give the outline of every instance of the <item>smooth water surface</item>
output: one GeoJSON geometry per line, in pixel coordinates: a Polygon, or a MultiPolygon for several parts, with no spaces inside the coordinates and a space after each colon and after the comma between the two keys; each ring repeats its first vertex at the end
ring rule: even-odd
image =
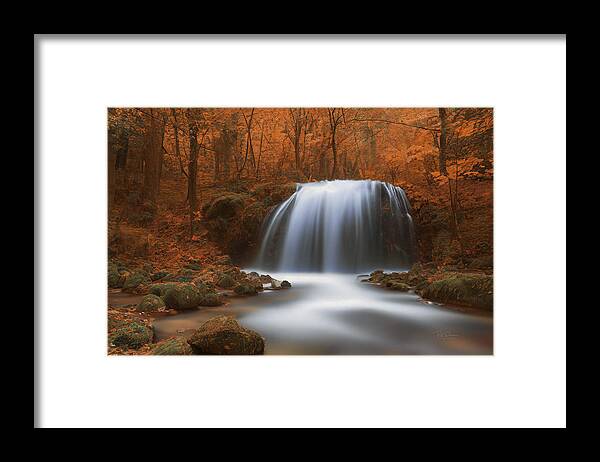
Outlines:
{"type": "Polygon", "coordinates": [[[452,354],[493,354],[493,321],[490,313],[461,312],[421,300],[413,293],[402,293],[380,288],[360,281],[355,275],[323,273],[287,273],[272,275],[278,279],[287,279],[293,284],[293,288],[264,292],[254,297],[232,298],[230,304],[222,307],[206,308],[156,320],[155,329],[158,339],[189,332],[211,317],[221,314],[234,315],[242,325],[260,333],[266,340],[266,354],[348,354],[352,355],[373,354],[435,355],[452,354]]]}

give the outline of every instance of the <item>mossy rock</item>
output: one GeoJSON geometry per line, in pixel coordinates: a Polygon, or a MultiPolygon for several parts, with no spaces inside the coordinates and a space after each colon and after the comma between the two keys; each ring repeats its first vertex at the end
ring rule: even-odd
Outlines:
{"type": "Polygon", "coordinates": [[[185,338],[179,337],[167,339],[157,344],[151,351],[151,355],[192,355],[192,349],[185,338]]]}
{"type": "Polygon", "coordinates": [[[149,293],[158,296],[164,296],[167,291],[168,290],[174,287],[177,287],[178,284],[174,283],[158,283],[150,286],[149,291],[149,293]]]}
{"type": "Polygon", "coordinates": [[[222,274],[219,278],[217,282],[217,285],[222,288],[228,289],[234,287],[236,283],[234,277],[229,274],[222,274]]]}
{"type": "Polygon", "coordinates": [[[168,289],[162,297],[167,307],[179,310],[193,309],[200,305],[202,298],[201,292],[192,284],[182,284],[168,289]]]}
{"type": "Polygon", "coordinates": [[[118,270],[117,265],[109,263],[108,268],[108,288],[119,288],[123,287],[123,284],[125,279],[121,273],[118,270]]]}
{"type": "Polygon", "coordinates": [[[124,347],[134,349],[138,349],[144,345],[152,342],[154,335],[153,329],[140,323],[132,322],[115,330],[109,337],[109,342],[118,347],[124,347]]]}
{"type": "Polygon", "coordinates": [[[233,317],[223,316],[218,316],[207,321],[199,327],[188,341],[194,354],[201,355],[259,355],[264,354],[264,339],[256,332],[242,327],[233,317]]]}
{"type": "Polygon", "coordinates": [[[209,291],[209,292],[202,294],[199,304],[201,306],[218,306],[222,304],[223,303],[222,299],[220,295],[213,291],[209,291]]]}
{"type": "Polygon", "coordinates": [[[140,302],[136,307],[137,311],[145,312],[149,312],[158,311],[165,308],[165,304],[161,297],[153,294],[149,294],[144,296],[140,302]]]}
{"type": "Polygon", "coordinates": [[[193,281],[192,279],[192,284],[194,284],[201,293],[205,293],[209,292],[214,291],[214,285],[206,276],[196,277],[193,281]]]}
{"type": "Polygon", "coordinates": [[[255,202],[244,209],[242,214],[241,223],[241,229],[248,235],[246,236],[254,237],[260,230],[265,217],[267,215],[268,209],[262,202],[255,202]]]}
{"type": "Polygon", "coordinates": [[[400,282],[393,281],[389,281],[386,283],[386,287],[392,290],[404,292],[408,292],[410,290],[410,286],[404,283],[400,282]]]}
{"type": "Polygon", "coordinates": [[[241,295],[246,296],[251,295],[255,295],[259,292],[258,291],[256,287],[250,284],[244,283],[235,286],[234,291],[237,295],[241,295]]]}
{"type": "Polygon", "coordinates": [[[230,218],[236,215],[244,206],[245,197],[241,194],[227,194],[220,196],[213,200],[205,212],[205,217],[208,219],[223,218],[230,218]]]}
{"type": "Polygon", "coordinates": [[[126,278],[123,284],[123,291],[130,291],[134,289],[143,284],[149,284],[151,281],[148,275],[144,272],[139,271],[131,274],[126,278]]]}
{"type": "Polygon", "coordinates": [[[443,278],[435,281],[425,287],[421,293],[424,298],[442,303],[455,304],[491,310],[493,309],[493,277],[488,275],[478,275],[455,273],[450,273],[443,278]]]}
{"type": "Polygon", "coordinates": [[[385,275],[385,273],[381,270],[376,270],[371,273],[369,278],[368,279],[369,282],[379,283],[380,282],[384,279],[385,275]]]}

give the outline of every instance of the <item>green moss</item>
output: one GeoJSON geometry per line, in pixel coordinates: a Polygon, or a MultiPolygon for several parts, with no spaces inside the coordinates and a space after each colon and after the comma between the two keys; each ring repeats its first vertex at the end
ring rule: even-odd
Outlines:
{"type": "Polygon", "coordinates": [[[492,310],[493,308],[493,277],[488,275],[476,275],[456,273],[450,273],[442,279],[436,280],[423,289],[422,294],[424,298],[443,303],[462,305],[492,310]]]}
{"type": "Polygon", "coordinates": [[[129,275],[125,280],[123,284],[123,290],[127,291],[132,290],[136,288],[142,284],[147,284],[151,282],[150,277],[144,272],[138,271],[129,275]]]}
{"type": "Polygon", "coordinates": [[[385,273],[381,270],[376,270],[371,273],[369,278],[368,281],[378,283],[382,281],[385,276],[385,273]]]}
{"type": "Polygon", "coordinates": [[[192,309],[197,307],[202,302],[202,295],[198,289],[192,284],[182,284],[168,289],[162,297],[167,307],[180,310],[192,309]]]}
{"type": "Polygon", "coordinates": [[[254,331],[242,327],[234,318],[225,316],[220,316],[206,321],[203,325],[199,327],[188,341],[194,354],[215,355],[259,355],[264,354],[264,341],[260,335],[254,331]]]}
{"type": "Polygon", "coordinates": [[[207,219],[224,218],[232,218],[237,212],[243,208],[244,204],[244,196],[239,194],[231,194],[226,194],[218,197],[212,201],[210,205],[206,210],[205,215],[207,219]]]}
{"type": "Polygon", "coordinates": [[[217,285],[222,288],[230,288],[234,287],[236,283],[235,280],[231,275],[227,274],[223,274],[218,280],[217,285]]]}
{"type": "Polygon", "coordinates": [[[174,338],[168,339],[156,345],[151,351],[152,355],[192,355],[192,350],[186,339],[181,337],[174,338]]]}
{"type": "Polygon", "coordinates": [[[119,273],[117,265],[109,263],[108,268],[108,288],[119,288],[123,287],[124,277],[119,273]]]}
{"type": "Polygon", "coordinates": [[[390,281],[386,282],[386,287],[390,289],[403,292],[407,292],[410,290],[410,286],[402,282],[390,281]]]}
{"type": "Polygon", "coordinates": [[[116,346],[137,349],[146,344],[152,342],[153,336],[153,330],[145,325],[135,322],[131,322],[125,326],[117,329],[109,336],[109,342],[116,346]]]}
{"type": "Polygon", "coordinates": [[[136,308],[138,311],[147,312],[157,311],[165,307],[165,302],[158,296],[153,294],[145,295],[136,308]]]}
{"type": "Polygon", "coordinates": [[[150,286],[149,290],[150,294],[152,294],[158,296],[163,296],[169,288],[177,287],[177,283],[158,283],[150,286]]]}
{"type": "Polygon", "coordinates": [[[222,304],[223,303],[221,298],[220,295],[213,291],[205,293],[201,296],[201,298],[199,304],[201,306],[218,306],[222,304]]]}
{"type": "Polygon", "coordinates": [[[192,282],[201,293],[205,293],[211,290],[209,286],[204,280],[200,278],[195,278],[192,282]]]}
{"type": "Polygon", "coordinates": [[[235,285],[234,291],[237,295],[241,295],[245,296],[252,295],[256,295],[258,292],[255,286],[254,286],[250,284],[243,283],[236,286],[235,285]]]}

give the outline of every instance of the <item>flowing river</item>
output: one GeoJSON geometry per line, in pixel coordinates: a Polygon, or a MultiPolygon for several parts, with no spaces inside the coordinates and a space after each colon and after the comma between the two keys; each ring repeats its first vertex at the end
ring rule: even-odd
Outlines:
{"type": "Polygon", "coordinates": [[[344,274],[310,273],[276,273],[274,277],[291,281],[293,289],[266,291],[254,297],[232,297],[229,304],[223,307],[207,308],[158,319],[154,323],[157,339],[190,333],[208,319],[219,314],[234,315],[242,325],[260,333],[266,340],[265,354],[315,354],[319,355],[342,354],[354,355],[369,354],[436,355],[451,354],[493,354],[493,319],[489,312],[460,311],[424,301],[414,294],[386,290],[361,281],[355,276],[344,274]]]}

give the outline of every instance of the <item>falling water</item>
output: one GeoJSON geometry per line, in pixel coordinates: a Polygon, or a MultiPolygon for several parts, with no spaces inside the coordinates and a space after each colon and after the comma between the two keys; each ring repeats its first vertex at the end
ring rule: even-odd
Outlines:
{"type": "Polygon", "coordinates": [[[257,263],[257,267],[276,271],[358,273],[380,268],[408,268],[415,258],[415,237],[409,202],[404,191],[400,188],[384,182],[367,180],[358,181],[336,180],[298,184],[296,192],[287,200],[277,207],[266,219],[263,229],[263,238],[257,263]]]}

